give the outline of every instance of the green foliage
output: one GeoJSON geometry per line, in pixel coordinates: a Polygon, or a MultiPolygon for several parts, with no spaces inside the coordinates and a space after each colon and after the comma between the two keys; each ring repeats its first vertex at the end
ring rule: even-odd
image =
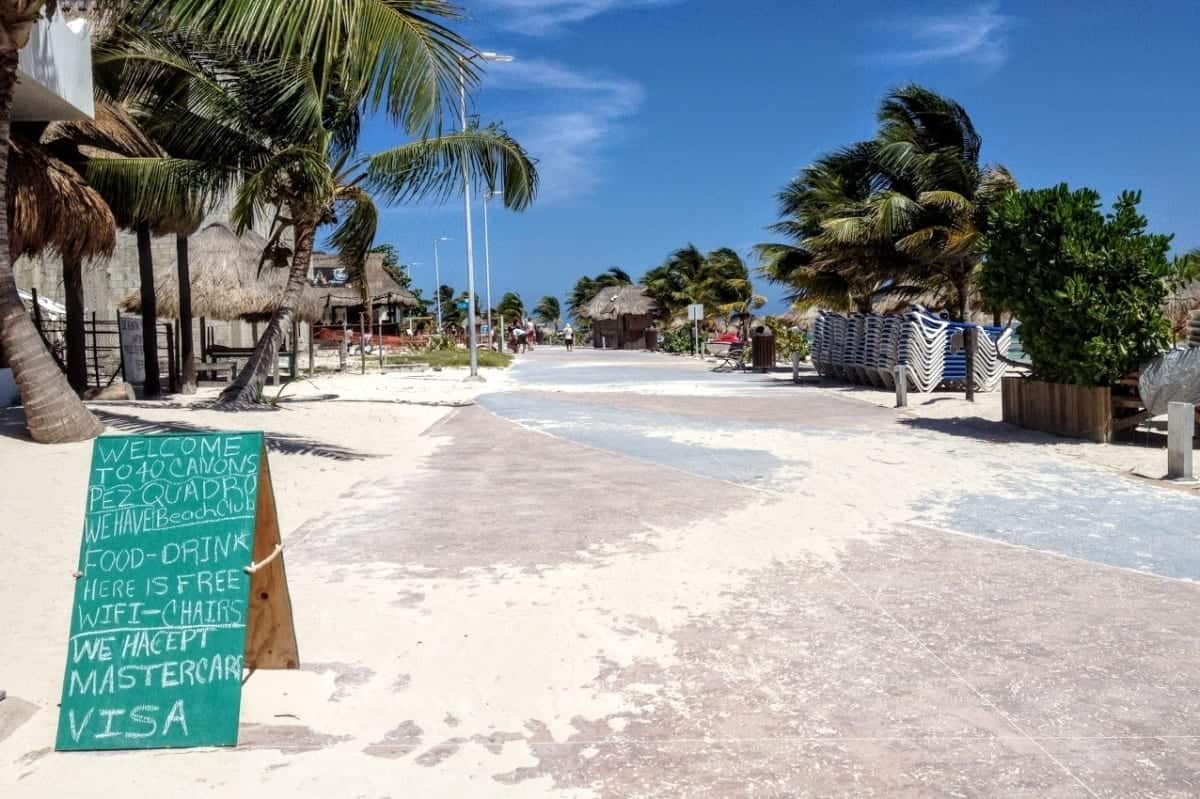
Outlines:
{"type": "Polygon", "coordinates": [[[561,320],[562,315],[560,302],[556,297],[548,295],[542,297],[538,302],[533,312],[535,317],[544,324],[549,325],[557,325],[561,320]]]}
{"type": "Polygon", "coordinates": [[[439,352],[456,350],[458,347],[457,342],[454,337],[442,334],[434,334],[429,337],[425,347],[425,352],[439,352]]]}
{"type": "Polygon", "coordinates": [[[704,305],[706,319],[727,319],[730,315],[747,311],[751,307],[760,307],[764,302],[754,295],[748,269],[734,250],[723,247],[703,255],[694,245],[690,244],[672,253],[660,266],[650,269],[641,280],[647,292],[658,303],[661,316],[669,320],[683,320],[688,304],[699,303],[704,305]]]}
{"type": "Polygon", "coordinates": [[[505,293],[501,298],[496,308],[496,313],[503,316],[505,325],[511,328],[512,323],[526,318],[526,310],[519,293],[510,291],[505,293]]]}
{"type": "Polygon", "coordinates": [[[1001,166],[985,167],[979,162],[982,141],[966,111],[956,102],[918,85],[906,85],[889,94],[881,103],[877,136],[824,155],[787,185],[779,195],[780,220],[771,228],[787,241],[759,244],[760,274],[793,290],[788,299],[800,308],[818,305],[843,310],[873,311],[881,301],[896,302],[931,293],[936,304],[950,309],[959,319],[965,315],[973,277],[981,258],[990,208],[1016,186],[1012,176],[1001,166]]]}
{"type": "Polygon", "coordinates": [[[790,360],[794,352],[799,352],[802,360],[807,360],[811,352],[811,346],[806,332],[790,325],[784,320],[774,316],[766,316],[763,323],[771,330],[775,337],[777,356],[781,359],[790,360]]]}
{"type": "Polygon", "coordinates": [[[986,263],[981,273],[981,289],[989,306],[1009,308],[1021,323],[1021,340],[1037,378],[1052,382],[1108,386],[1170,345],[1169,326],[1161,310],[1173,268],[1167,256],[1172,236],[1146,233],[1146,219],[1137,212],[1141,192],[1123,192],[1108,215],[1101,214],[1099,193],[1090,189],[1071,190],[1064,183],[1054,188],[1008,194],[993,211],[986,263]]]}
{"type": "MultiPolygon", "coordinates": [[[[410,353],[386,356],[387,364],[398,365],[418,363],[444,368],[469,366],[469,351],[455,347],[445,349],[427,350],[421,353],[410,353]]],[[[479,349],[477,355],[477,362],[480,367],[493,368],[503,368],[511,365],[512,355],[484,349],[479,349]]]]}
{"type": "Polygon", "coordinates": [[[693,329],[689,326],[681,326],[662,331],[659,338],[659,349],[664,352],[678,354],[689,354],[693,352],[693,329]]]}

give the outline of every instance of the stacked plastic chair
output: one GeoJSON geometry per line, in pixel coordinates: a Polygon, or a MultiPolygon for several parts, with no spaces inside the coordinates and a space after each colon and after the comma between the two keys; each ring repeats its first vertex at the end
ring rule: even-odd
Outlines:
{"type": "MultiPolygon", "coordinates": [[[[826,311],[819,314],[812,327],[812,360],[819,374],[843,381],[894,388],[896,367],[901,365],[911,390],[926,393],[940,387],[962,386],[966,377],[966,359],[963,350],[954,351],[954,335],[963,331],[968,325],[948,321],[917,306],[902,315],[853,314],[849,316],[826,311]]],[[[991,391],[997,387],[1007,367],[1001,357],[1007,355],[1014,332],[1009,328],[978,326],[986,338],[981,338],[974,364],[975,386],[978,391],[991,391]]]]}

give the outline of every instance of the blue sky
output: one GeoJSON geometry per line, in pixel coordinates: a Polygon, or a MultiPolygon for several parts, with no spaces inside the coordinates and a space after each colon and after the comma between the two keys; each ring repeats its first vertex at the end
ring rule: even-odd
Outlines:
{"type": "MultiPolygon", "coordinates": [[[[703,249],[732,246],[753,266],[752,244],[773,238],[765,229],[775,218],[775,194],[799,169],[829,149],[872,135],[878,101],[889,88],[915,80],[963,103],[984,139],[983,160],[1005,164],[1025,188],[1065,182],[1096,187],[1108,201],[1120,190],[1141,188],[1152,230],[1175,233],[1177,250],[1200,245],[1200,159],[1195,155],[1200,112],[1195,83],[1200,63],[1195,47],[1200,5],[1193,0],[953,3],[860,1],[847,13],[836,4],[754,0],[735,5],[717,0],[464,0],[470,18],[457,28],[477,47],[516,55],[513,64],[491,64],[473,103],[482,120],[502,122],[539,160],[543,191],[530,210],[517,214],[491,207],[492,299],[516,289],[530,306],[544,293],[562,297],[578,277],[618,265],[637,276],[690,241],[703,249]]],[[[433,286],[432,238],[442,234],[441,282],[466,287],[462,202],[441,207],[402,207],[383,211],[379,239],[396,245],[420,286],[433,286]]],[[[363,146],[368,152],[402,140],[390,126],[375,120],[364,131],[363,146]]],[[[483,293],[482,227],[476,205],[477,279],[483,293]]],[[[757,288],[779,310],[779,289],[763,282],[757,288]]]]}

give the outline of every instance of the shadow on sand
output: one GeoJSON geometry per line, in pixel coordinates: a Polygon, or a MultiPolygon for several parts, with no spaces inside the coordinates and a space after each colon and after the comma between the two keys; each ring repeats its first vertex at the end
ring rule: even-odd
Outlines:
{"type": "MultiPolygon", "coordinates": [[[[269,451],[285,454],[300,454],[340,461],[365,460],[377,456],[298,435],[279,433],[266,433],[266,440],[269,451]]],[[[137,434],[211,432],[216,428],[179,421],[154,421],[97,407],[91,407],[92,412],[110,430],[137,434]]],[[[19,407],[0,409],[0,436],[26,441],[32,441],[26,428],[23,410],[19,407]]],[[[121,407],[130,408],[181,408],[185,406],[160,403],[123,403],[121,407]]]]}

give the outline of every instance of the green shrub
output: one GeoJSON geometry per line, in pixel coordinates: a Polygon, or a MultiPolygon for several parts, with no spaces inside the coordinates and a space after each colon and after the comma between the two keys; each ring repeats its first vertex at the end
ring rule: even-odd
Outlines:
{"type": "Polygon", "coordinates": [[[767,316],[764,320],[765,325],[771,330],[775,337],[777,359],[790,361],[793,352],[799,352],[802,360],[807,360],[811,352],[811,346],[806,332],[798,328],[789,326],[785,320],[772,316],[767,316]]]}
{"type": "Polygon", "coordinates": [[[457,349],[458,345],[456,340],[453,336],[442,334],[432,334],[429,338],[425,347],[425,351],[430,352],[441,351],[445,351],[457,349]]]}
{"type": "Polygon", "coordinates": [[[1099,193],[1091,189],[1069,190],[1065,183],[1053,188],[1009,193],[993,211],[985,263],[979,280],[987,307],[1008,308],[1021,323],[1020,337],[1036,378],[1052,382],[1099,386],[1110,385],[1170,345],[1169,325],[1161,311],[1171,268],[1167,255],[1172,236],[1146,233],[1146,219],[1137,212],[1141,192],[1123,192],[1108,215],[1101,214],[1099,193]]]}
{"type": "Polygon", "coordinates": [[[679,354],[689,354],[693,352],[693,332],[691,327],[680,326],[670,329],[660,331],[659,340],[659,349],[664,352],[679,354]]]}

